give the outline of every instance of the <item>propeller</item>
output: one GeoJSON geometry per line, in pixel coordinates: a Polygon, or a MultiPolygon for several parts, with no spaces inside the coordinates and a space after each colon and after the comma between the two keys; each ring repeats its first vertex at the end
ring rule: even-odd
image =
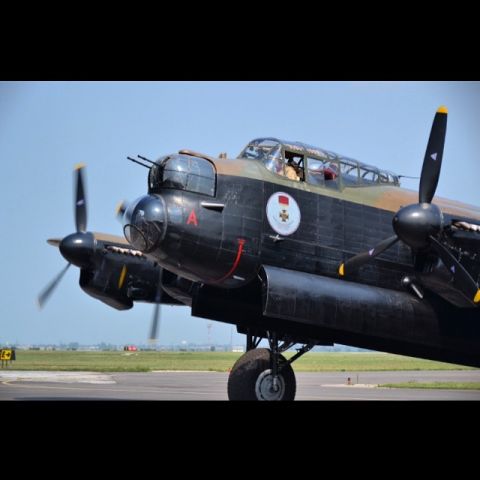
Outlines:
{"type": "Polygon", "coordinates": [[[153,344],[157,342],[158,337],[158,333],[160,322],[160,317],[161,303],[163,292],[162,278],[163,276],[163,268],[160,271],[158,287],[155,299],[155,305],[152,320],[149,338],[149,343],[153,344]]]}
{"type": "Polygon", "coordinates": [[[156,303],[154,308],[149,339],[148,339],[150,343],[155,343],[157,340],[158,336],[158,332],[160,321],[160,303],[156,303]]]}
{"type": "MultiPolygon", "coordinates": [[[[76,232],[67,236],[62,239],[50,239],[46,241],[50,244],[59,247],[61,253],[68,263],[62,270],[42,291],[37,298],[37,302],[40,308],[44,306],[60,282],[69,267],[73,264],[81,268],[87,268],[92,265],[92,259],[95,254],[96,244],[96,240],[94,234],[87,231],[87,212],[83,170],[86,166],[83,164],[77,164],[74,169],[75,201],[74,212],[76,232]]],[[[163,270],[160,270],[158,289],[154,300],[155,304],[149,338],[149,341],[153,343],[156,341],[160,322],[160,307],[163,292],[162,281],[163,270]]],[[[121,219],[127,210],[127,203],[124,200],[117,205],[116,214],[121,219]]]]}
{"type": "Polygon", "coordinates": [[[122,200],[122,201],[118,203],[116,207],[115,212],[117,219],[121,222],[123,221],[123,217],[128,206],[126,201],[124,200],[122,200]]]}
{"type": "Polygon", "coordinates": [[[44,289],[38,296],[37,301],[39,308],[43,308],[44,305],[55,289],[68,269],[72,264],[68,263],[62,270],[44,289]]]}
{"type": "Polygon", "coordinates": [[[58,285],[71,264],[81,267],[86,267],[90,265],[95,249],[95,238],[93,234],[86,231],[87,225],[87,215],[85,191],[82,171],[85,167],[82,163],[75,166],[74,174],[75,194],[74,216],[76,228],[76,232],[65,237],[61,240],[54,239],[48,240],[48,243],[59,247],[61,253],[68,263],[56,277],[42,290],[37,299],[39,307],[42,308],[58,285]]]}
{"type": "Polygon", "coordinates": [[[392,222],[395,235],[381,242],[369,251],[360,253],[349,259],[340,265],[339,270],[340,276],[344,276],[358,268],[388,249],[400,240],[407,245],[415,252],[432,248],[451,272],[456,286],[475,304],[480,303],[480,289],[471,276],[460,263],[437,238],[443,232],[444,226],[443,214],[439,207],[431,203],[437,187],[440,175],[443,156],[448,111],[446,107],[442,106],[437,111],[434,118],[424,159],[421,173],[419,189],[419,203],[406,206],[400,209],[395,215],[392,222]]]}
{"type": "Polygon", "coordinates": [[[480,302],[480,290],[477,285],[468,272],[457,260],[437,239],[432,236],[430,239],[431,243],[431,246],[436,252],[443,262],[453,275],[457,286],[469,298],[476,304],[480,302]]]}
{"type": "Polygon", "coordinates": [[[87,216],[85,195],[83,183],[83,178],[82,171],[85,166],[84,164],[78,164],[75,166],[76,176],[77,174],[76,191],[75,214],[75,221],[77,232],[85,232],[86,230],[87,216]]]}
{"type": "Polygon", "coordinates": [[[354,270],[366,263],[369,259],[374,258],[389,248],[400,239],[395,235],[383,241],[375,247],[366,252],[363,252],[353,257],[346,262],[340,265],[339,270],[340,275],[343,276],[345,275],[345,268],[347,265],[347,271],[354,270]]]}

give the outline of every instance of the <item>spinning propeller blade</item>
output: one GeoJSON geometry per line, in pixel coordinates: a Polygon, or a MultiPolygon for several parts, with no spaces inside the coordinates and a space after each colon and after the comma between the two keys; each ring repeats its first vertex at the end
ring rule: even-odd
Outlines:
{"type": "Polygon", "coordinates": [[[71,264],[67,262],[67,264],[62,270],[44,289],[37,298],[37,301],[39,308],[43,308],[43,307],[55,289],[58,285],[71,264]]]}
{"type": "Polygon", "coordinates": [[[93,235],[86,232],[87,224],[87,216],[85,192],[82,171],[86,166],[82,164],[75,165],[74,182],[76,186],[74,212],[77,233],[66,236],[62,240],[56,239],[49,239],[48,243],[58,247],[64,257],[66,257],[68,262],[66,266],[47,286],[39,295],[37,299],[39,307],[42,308],[57,286],[65,273],[72,263],[79,265],[88,262],[91,251],[93,248],[93,235]]]}
{"type": "Polygon", "coordinates": [[[160,322],[160,318],[161,304],[163,292],[163,282],[162,284],[163,276],[163,271],[161,268],[160,272],[157,293],[155,299],[155,305],[152,320],[150,333],[149,338],[149,343],[154,343],[157,341],[160,322]]]}
{"type": "Polygon", "coordinates": [[[124,214],[127,208],[127,202],[124,200],[117,204],[115,212],[116,216],[119,221],[122,221],[123,217],[124,214]]]}
{"type": "Polygon", "coordinates": [[[160,303],[155,304],[152,320],[150,333],[149,338],[149,342],[153,343],[157,341],[158,336],[158,332],[160,321],[160,307],[161,307],[160,303]]]}

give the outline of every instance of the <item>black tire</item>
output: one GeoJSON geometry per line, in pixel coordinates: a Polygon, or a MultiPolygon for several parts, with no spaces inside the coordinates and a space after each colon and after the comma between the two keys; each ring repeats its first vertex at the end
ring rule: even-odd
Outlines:
{"type": "MultiPolygon", "coordinates": [[[[261,381],[269,375],[271,350],[263,348],[259,348],[250,350],[240,357],[234,365],[230,373],[228,380],[228,396],[230,401],[238,401],[247,400],[251,401],[268,400],[259,396],[259,387],[257,384],[257,380],[261,381]]],[[[279,375],[282,386],[281,390],[280,397],[273,399],[283,401],[294,401],[296,390],[296,381],[294,371],[289,363],[281,371],[279,375]]],[[[281,361],[286,362],[285,358],[280,354],[281,361]]]]}

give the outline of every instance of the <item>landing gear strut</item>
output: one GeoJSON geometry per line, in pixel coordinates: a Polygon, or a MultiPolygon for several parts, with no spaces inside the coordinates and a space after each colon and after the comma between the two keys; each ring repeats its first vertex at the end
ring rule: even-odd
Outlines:
{"type": "Polygon", "coordinates": [[[314,344],[306,344],[298,350],[296,354],[288,360],[281,354],[298,342],[286,340],[279,344],[277,332],[266,331],[270,348],[257,348],[262,337],[255,337],[248,331],[247,336],[247,352],[239,358],[231,370],[228,381],[228,394],[229,400],[248,400],[287,401],[294,400],[296,391],[296,380],[291,364],[302,355],[312,348],[314,344]]]}

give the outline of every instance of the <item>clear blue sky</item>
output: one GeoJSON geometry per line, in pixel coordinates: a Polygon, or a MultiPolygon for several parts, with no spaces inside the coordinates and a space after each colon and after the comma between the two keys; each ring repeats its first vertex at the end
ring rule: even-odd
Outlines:
{"type": "MultiPolygon", "coordinates": [[[[0,85],[1,233],[0,241],[2,264],[0,279],[0,342],[39,343],[78,342],[143,343],[147,337],[153,306],[141,304],[126,312],[118,312],[84,294],[78,286],[79,269],[71,267],[42,312],[35,304],[36,295],[66,263],[58,250],[45,242],[48,237],[61,237],[74,231],[72,168],[79,161],[87,164],[88,229],[122,235],[121,227],[114,215],[115,205],[122,199],[131,200],[146,192],[146,170],[127,161],[125,156],[141,154],[151,158],[186,148],[214,155],[224,151],[234,158],[250,139],[261,136],[273,136],[310,143],[403,174],[419,176],[433,115],[442,103],[450,109],[443,167],[437,195],[479,205],[480,82],[44,82],[4,83],[0,85]]],[[[207,342],[207,320],[191,318],[188,307],[163,307],[159,343],[207,342]]],[[[229,343],[231,327],[214,321],[211,336],[215,343],[229,343]]],[[[404,180],[404,186],[417,190],[418,180],[404,180]]],[[[243,342],[243,338],[235,333],[233,343],[243,342]]]]}

